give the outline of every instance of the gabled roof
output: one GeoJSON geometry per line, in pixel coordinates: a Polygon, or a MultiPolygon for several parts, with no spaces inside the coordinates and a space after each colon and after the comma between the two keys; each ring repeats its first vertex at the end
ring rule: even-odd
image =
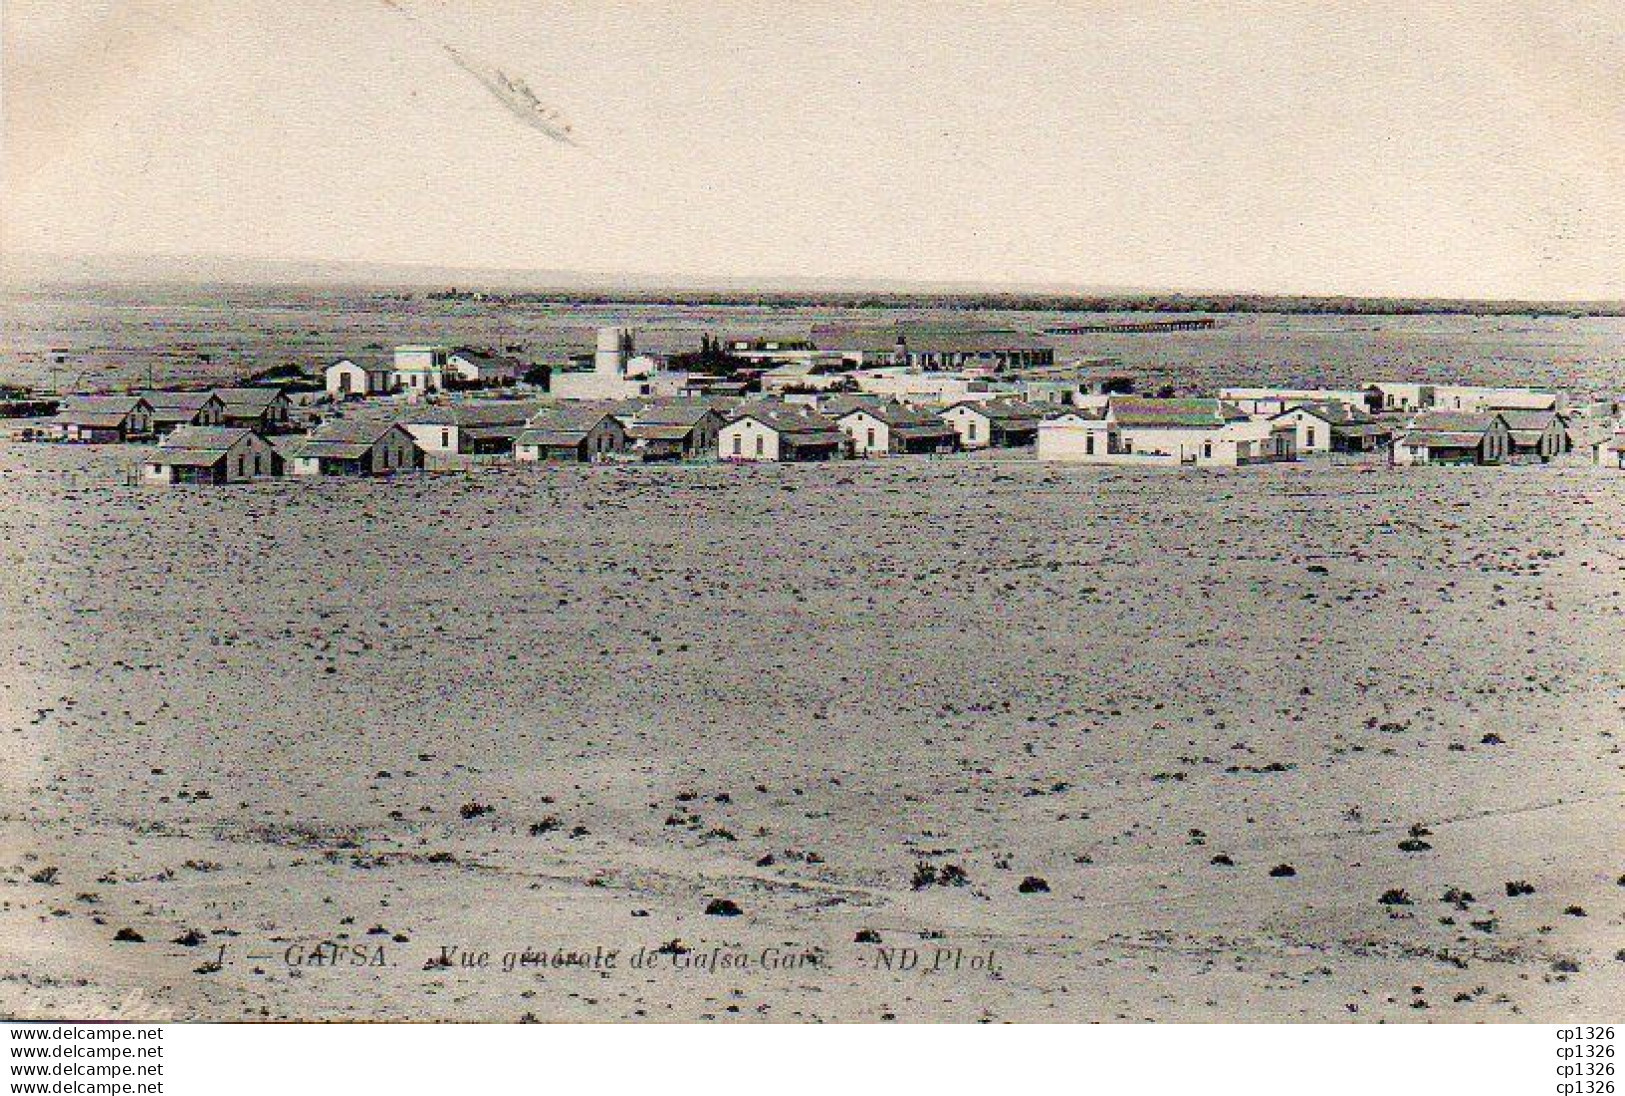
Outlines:
{"type": "Polygon", "coordinates": [[[334,419],[322,423],[304,437],[296,439],[286,448],[288,457],[354,459],[363,456],[392,431],[400,430],[403,436],[410,441],[410,436],[395,423],[334,419]]]}
{"type": "Polygon", "coordinates": [[[1525,431],[1543,432],[1555,421],[1563,421],[1563,416],[1551,409],[1504,409],[1496,412],[1514,432],[1525,431]]]}
{"type": "Polygon", "coordinates": [[[938,415],[929,411],[894,401],[871,401],[848,406],[844,411],[834,412],[834,417],[839,420],[861,412],[869,415],[896,431],[911,432],[917,436],[926,434],[952,433],[954,429],[938,415]]]}
{"type": "Polygon", "coordinates": [[[459,347],[452,351],[451,355],[461,358],[473,363],[480,369],[503,373],[520,374],[526,372],[527,366],[517,358],[485,348],[459,347]]]}
{"type": "Polygon", "coordinates": [[[636,399],[618,404],[613,414],[630,427],[634,425],[651,425],[680,426],[688,431],[699,425],[708,415],[714,415],[719,419],[724,418],[710,403],[694,400],[658,400],[636,399]]]}
{"type": "Polygon", "coordinates": [[[1213,398],[1156,398],[1113,395],[1108,404],[1108,415],[1119,426],[1146,428],[1182,428],[1217,429],[1230,422],[1247,421],[1249,417],[1234,406],[1213,398]]]}
{"type": "Polygon", "coordinates": [[[482,427],[512,425],[522,425],[547,406],[537,401],[509,400],[480,400],[476,401],[456,401],[425,405],[405,411],[396,419],[400,424],[409,426],[432,425],[453,425],[461,427],[482,427]]]}
{"type": "Polygon", "coordinates": [[[122,424],[131,414],[143,408],[151,413],[152,407],[144,398],[136,395],[105,395],[83,396],[74,395],[63,398],[56,421],[81,426],[115,428],[122,424]]]}
{"type": "Polygon", "coordinates": [[[804,435],[833,433],[838,440],[844,440],[833,420],[822,414],[800,405],[769,401],[757,401],[743,404],[733,410],[728,420],[730,424],[750,418],[781,434],[799,434],[804,435]]]}
{"type": "Polygon", "coordinates": [[[1405,425],[1406,434],[1420,431],[1438,433],[1456,433],[1480,436],[1491,430],[1498,419],[1504,421],[1504,413],[1498,412],[1473,413],[1465,412],[1427,411],[1414,416],[1405,425]]]}
{"type": "Polygon", "coordinates": [[[213,391],[180,391],[153,390],[141,392],[141,398],[146,400],[158,418],[174,417],[184,413],[189,417],[197,414],[212,400],[218,400],[213,391]]]}
{"type": "Polygon", "coordinates": [[[531,416],[515,440],[517,445],[556,446],[571,446],[579,444],[604,420],[612,417],[609,412],[601,407],[579,407],[563,405],[543,408],[531,416]]]}
{"type": "Polygon", "coordinates": [[[1037,426],[1040,422],[1051,416],[1051,409],[1045,406],[1012,399],[971,400],[966,398],[950,404],[942,410],[941,415],[962,406],[980,414],[992,421],[1007,427],[1037,426]]]}
{"type": "Polygon", "coordinates": [[[635,422],[626,427],[626,434],[629,439],[636,441],[683,441],[693,433],[694,427],[680,424],[635,422]]]}
{"type": "Polygon", "coordinates": [[[1311,401],[1297,404],[1271,416],[1271,420],[1287,417],[1299,411],[1313,415],[1334,428],[1350,428],[1376,425],[1376,420],[1364,411],[1340,401],[1311,401]]]}
{"type": "Polygon", "coordinates": [[[172,433],[162,442],[151,459],[153,463],[177,466],[209,467],[216,463],[245,438],[255,436],[251,429],[240,427],[200,426],[183,426],[172,433]]]}
{"type": "Polygon", "coordinates": [[[339,364],[348,363],[361,369],[368,374],[380,375],[390,373],[393,368],[393,359],[374,352],[355,355],[344,355],[329,362],[324,369],[330,369],[339,364]]]}
{"type": "Polygon", "coordinates": [[[280,388],[262,386],[250,387],[215,388],[213,392],[221,401],[228,415],[239,417],[264,415],[279,399],[286,399],[280,388]]]}

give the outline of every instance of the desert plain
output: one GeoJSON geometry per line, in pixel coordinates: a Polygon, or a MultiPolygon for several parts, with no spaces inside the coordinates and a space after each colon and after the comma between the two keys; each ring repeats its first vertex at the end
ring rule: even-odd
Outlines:
{"type": "Polygon", "coordinates": [[[1116,470],[977,458],[748,467],[499,467],[362,482],[266,482],[228,489],[141,490],[121,482],[119,448],[0,445],[0,757],[0,1013],[35,1018],[777,1021],[1566,1021],[1619,1015],[1625,979],[1625,479],[1586,465],[1406,469],[1322,462],[1218,472],[1116,470]]]}

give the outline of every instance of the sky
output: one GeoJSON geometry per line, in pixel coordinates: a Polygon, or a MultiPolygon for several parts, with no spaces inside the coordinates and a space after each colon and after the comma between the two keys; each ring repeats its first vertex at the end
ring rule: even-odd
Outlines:
{"type": "Polygon", "coordinates": [[[1625,299],[1625,26],[1619,3],[1125,3],[765,2],[512,3],[495,0],[188,1],[6,0],[0,26],[3,133],[0,250],[82,255],[185,254],[726,278],[785,277],[1278,293],[1625,299]]]}

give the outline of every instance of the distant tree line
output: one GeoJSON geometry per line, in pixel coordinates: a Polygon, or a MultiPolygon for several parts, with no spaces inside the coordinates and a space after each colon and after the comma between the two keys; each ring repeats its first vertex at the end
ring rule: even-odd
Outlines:
{"type": "Polygon", "coordinates": [[[776,308],[875,309],[911,309],[1111,313],[1268,313],[1349,315],[1449,315],[1586,317],[1591,316],[1625,316],[1625,301],[1558,302],[1389,297],[1147,294],[1137,295],[1062,295],[1019,293],[868,293],[694,292],[690,293],[618,292],[489,292],[454,289],[427,293],[430,300],[472,300],[511,305],[570,305],[659,304],[689,307],[719,306],[776,308]]]}

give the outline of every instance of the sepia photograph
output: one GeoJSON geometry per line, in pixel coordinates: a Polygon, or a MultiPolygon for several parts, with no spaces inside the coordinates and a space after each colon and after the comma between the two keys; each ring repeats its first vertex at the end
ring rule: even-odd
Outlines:
{"type": "MultiPolygon", "coordinates": [[[[493,1055],[655,1046],[632,1027],[719,1025],[705,1044],[839,1058],[860,1034],[752,1036],[737,1028],[898,1025],[883,1047],[951,1057],[959,1036],[915,1025],[1115,1025],[1034,1045],[1190,1058],[1263,1033],[1435,1088],[1393,1055],[1431,1056],[1473,1092],[1613,1093],[1614,1022],[1625,1018],[1625,6],[1596,2],[689,0],[7,0],[0,9],[0,736],[0,998],[11,1092],[252,1092],[238,1055],[287,1055],[334,1022],[402,1048],[391,1092],[450,1091],[405,1056],[490,1037],[493,1055]]],[[[309,1063],[276,1084],[335,1092],[309,1063]]]]}

